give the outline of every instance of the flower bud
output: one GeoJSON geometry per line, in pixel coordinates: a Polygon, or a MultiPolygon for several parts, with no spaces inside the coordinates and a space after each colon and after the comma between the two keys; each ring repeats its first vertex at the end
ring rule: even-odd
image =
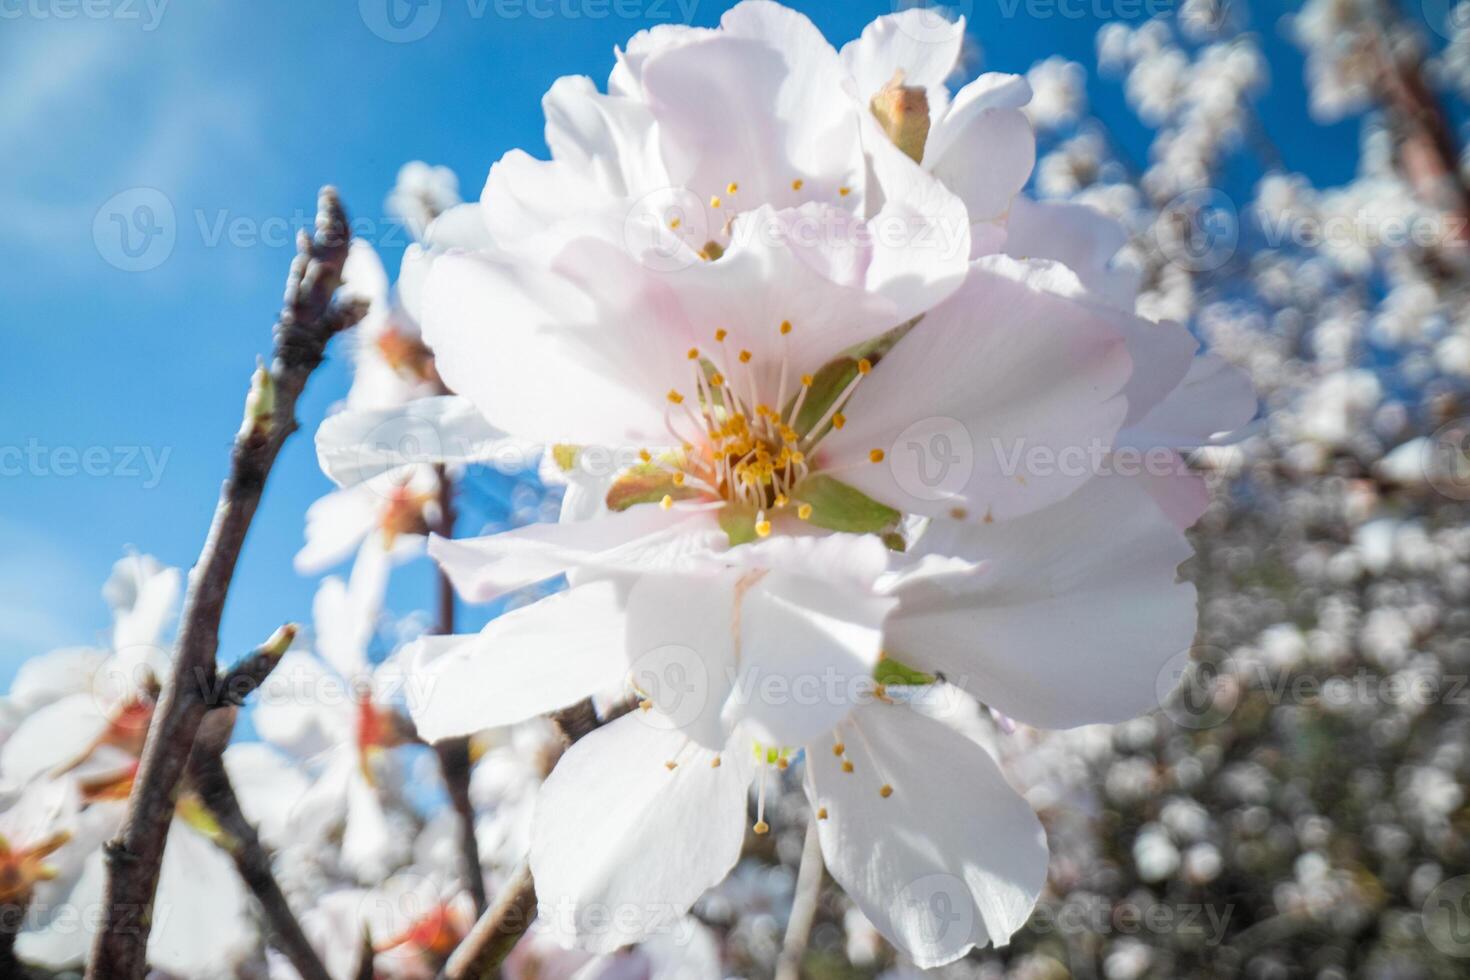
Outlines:
{"type": "Polygon", "coordinates": [[[904,73],[900,68],[887,84],[872,97],[870,108],[882,127],[897,147],[916,162],[921,162],[930,127],[930,118],[926,89],[904,86],[904,73]]]}

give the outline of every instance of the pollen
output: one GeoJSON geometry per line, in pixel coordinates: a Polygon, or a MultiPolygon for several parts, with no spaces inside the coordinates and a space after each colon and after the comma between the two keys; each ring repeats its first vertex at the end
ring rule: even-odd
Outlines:
{"type": "Polygon", "coordinates": [[[874,449],[870,450],[869,457],[870,461],[875,464],[880,463],[884,460],[885,454],[883,450],[875,447],[874,449]]]}
{"type": "Polygon", "coordinates": [[[700,355],[698,348],[690,348],[687,354],[687,358],[692,361],[698,359],[700,355]]]}
{"type": "Polygon", "coordinates": [[[804,185],[804,181],[799,178],[794,180],[793,179],[791,186],[794,191],[800,191],[804,185]]]}
{"type": "Polygon", "coordinates": [[[726,193],[733,195],[739,190],[739,186],[737,182],[732,181],[726,185],[726,193]]]}
{"type": "Polygon", "coordinates": [[[770,828],[768,823],[763,820],[759,820],[753,827],[754,832],[758,835],[763,835],[769,832],[770,828]]]}
{"type": "Polygon", "coordinates": [[[843,428],[846,421],[845,415],[840,412],[834,414],[832,421],[832,424],[834,428],[839,430],[843,428]]]}
{"type": "Polygon", "coordinates": [[[683,395],[676,390],[670,390],[667,396],[669,402],[676,405],[681,404],[684,400],[683,395]]]}
{"type": "Polygon", "coordinates": [[[872,371],[872,362],[865,358],[858,361],[857,368],[859,375],[866,376],[872,371]]]}
{"type": "Polygon", "coordinates": [[[717,208],[721,207],[721,200],[719,196],[715,195],[710,198],[709,206],[712,208],[717,208]]]}
{"type": "Polygon", "coordinates": [[[748,350],[741,350],[738,356],[740,363],[747,364],[751,361],[753,354],[748,350]]]}
{"type": "Polygon", "coordinates": [[[888,798],[893,794],[893,789],[891,785],[885,783],[879,788],[879,793],[882,798],[888,798]]]}
{"type": "Polygon", "coordinates": [[[791,333],[793,326],[789,320],[785,320],[780,324],[779,331],[782,335],[787,335],[791,333]]]}
{"type": "Polygon", "coordinates": [[[811,504],[804,503],[798,507],[798,517],[802,520],[808,520],[812,517],[813,508],[811,504]]]}

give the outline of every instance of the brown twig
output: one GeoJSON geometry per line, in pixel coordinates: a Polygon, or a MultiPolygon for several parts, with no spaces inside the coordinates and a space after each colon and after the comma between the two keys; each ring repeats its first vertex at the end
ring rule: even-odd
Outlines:
{"type": "MultiPolygon", "coordinates": [[[[474,901],[477,915],[483,915],[488,905],[478,847],[475,816],[470,794],[471,760],[468,736],[441,741],[434,746],[450,803],[458,818],[461,873],[474,901]]],[[[447,538],[452,537],[455,523],[454,486],[444,466],[437,466],[436,471],[439,482],[440,535],[447,538]]],[[[438,574],[438,617],[437,632],[442,635],[453,634],[455,626],[455,593],[447,574],[441,569],[438,574]]]]}
{"type": "Polygon", "coordinates": [[[332,980],[307,938],[273,874],[270,854],[243,813],[223,763],[223,753],[230,739],[238,709],[231,706],[209,714],[201,725],[187,769],[188,782],[222,830],[221,844],[231,856],[242,879],[259,902],[269,928],[271,944],[284,955],[304,980],[332,980]]]}
{"type": "Polygon", "coordinates": [[[364,315],[361,304],[334,304],[348,250],[349,233],[346,217],[332,187],[321,191],[315,237],[301,233],[286,288],[284,309],[274,331],[274,357],[268,373],[258,372],[246,421],[235,441],[230,466],[205,544],[191,577],[175,649],[172,674],[154,714],[120,835],[106,845],[107,879],[103,903],[105,918],[95,937],[87,973],[89,980],[140,980],[144,975],[152,905],[176,794],[211,693],[189,680],[215,673],[220,619],[242,546],[257,509],[265,482],[286,439],[296,428],[295,405],[309,377],[322,360],[329,339],[364,315]]]}
{"type": "MultiPolygon", "coordinates": [[[[534,920],[536,915],[536,898],[534,882],[528,864],[523,862],[503,888],[492,906],[485,912],[448,960],[442,975],[445,980],[489,980],[534,920]]],[[[599,719],[592,701],[588,698],[550,715],[568,744],[573,744],[611,719],[599,719]]]]}

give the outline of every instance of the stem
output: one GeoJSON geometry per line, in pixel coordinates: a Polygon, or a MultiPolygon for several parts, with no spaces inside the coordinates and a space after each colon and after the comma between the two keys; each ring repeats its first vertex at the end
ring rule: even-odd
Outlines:
{"type": "Polygon", "coordinates": [[[801,962],[808,944],[818,905],[824,868],[817,823],[817,815],[813,813],[807,828],[798,876],[794,891],[792,908],[775,975],[775,980],[798,980],[801,962]]]}
{"type": "Polygon", "coordinates": [[[330,976],[308,940],[272,872],[271,855],[243,813],[223,763],[223,751],[229,741],[238,709],[231,707],[211,713],[201,728],[188,767],[188,776],[192,787],[224,832],[227,850],[243,880],[260,904],[270,931],[270,943],[283,954],[304,980],[331,980],[330,976]]]}
{"type": "Polygon", "coordinates": [[[147,969],[146,950],[159,871],[177,793],[196,735],[212,694],[190,679],[215,676],[219,625],[239,555],[269,474],[287,437],[296,429],[294,407],[310,375],[321,362],[329,338],[360,319],[365,309],[359,304],[333,304],[348,251],[349,229],[335,190],[325,187],[320,195],[315,238],[301,233],[287,284],[284,310],[274,332],[275,348],[269,376],[275,395],[271,415],[244,426],[235,441],[230,466],[203,550],[191,575],[171,672],[151,724],[121,833],[105,845],[107,877],[102,906],[106,916],[95,937],[87,972],[88,980],[141,980],[147,969]]]}
{"type": "MultiPolygon", "coordinates": [[[[443,973],[444,980],[488,980],[496,976],[499,967],[535,919],[537,909],[535,888],[528,862],[523,861],[497,897],[495,904],[485,912],[448,960],[443,973]]],[[[592,700],[588,698],[550,716],[567,742],[573,744],[609,719],[598,719],[592,700]]]]}
{"type": "MultiPolygon", "coordinates": [[[[471,759],[468,736],[441,741],[434,746],[450,802],[458,818],[461,873],[473,898],[477,915],[483,915],[488,905],[476,834],[476,821],[470,794],[471,759]]],[[[438,605],[437,633],[447,635],[454,633],[456,609],[454,589],[447,574],[440,568],[437,579],[438,605]]],[[[446,538],[452,538],[455,524],[454,485],[443,465],[435,467],[439,483],[440,535],[446,538]]]]}

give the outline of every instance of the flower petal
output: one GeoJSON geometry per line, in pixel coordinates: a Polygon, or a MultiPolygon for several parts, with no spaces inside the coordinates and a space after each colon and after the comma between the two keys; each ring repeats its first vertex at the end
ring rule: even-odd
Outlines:
{"type": "Polygon", "coordinates": [[[466,464],[501,459],[522,459],[522,467],[529,462],[529,454],[517,455],[515,446],[503,433],[488,425],[470,401],[456,396],[441,396],[416,400],[401,406],[373,409],[351,409],[331,415],[319,426],[315,439],[318,461],[324,473],[342,488],[357,485],[402,467],[424,464],[466,464]]]}
{"type": "Polygon", "coordinates": [[[1023,265],[999,255],[975,263],[964,286],[941,306],[929,312],[874,368],[845,406],[846,427],[828,434],[818,446],[817,466],[879,501],[909,513],[944,515],[959,507],[1000,520],[1037,510],[1067,496],[1093,475],[1092,454],[1109,448],[1128,407],[1120,392],[1130,375],[1130,359],[1119,334],[1106,315],[1050,288],[1050,278],[1060,267],[1023,265]]]}
{"type": "Polygon", "coordinates": [[[622,592],[613,582],[603,581],[580,586],[494,618],[477,636],[424,636],[403,653],[413,668],[408,696],[408,709],[423,739],[434,742],[524,720],[563,707],[621,682],[629,667],[623,646],[624,617],[622,592]]]}
{"type": "Polygon", "coordinates": [[[750,766],[745,752],[729,752],[713,767],[713,752],[686,743],[684,735],[650,726],[634,712],[582,738],[568,750],[544,784],[537,801],[530,860],[536,887],[540,918],[563,945],[606,953],[674,925],[706,889],[722,880],[739,858],[744,838],[750,766]]]}
{"type": "Polygon", "coordinates": [[[817,824],[827,869],[879,931],[923,969],[943,965],[988,942],[1003,946],[1028,919],[1046,879],[1047,853],[1044,830],[1026,802],[1010,787],[987,751],[946,724],[904,706],[878,703],[858,710],[853,719],[863,735],[843,730],[846,752],[855,769],[845,773],[828,735],[807,748],[806,787],[813,806],[826,810],[817,824]],[[879,792],[884,784],[892,788],[886,797],[879,792]]]}
{"type": "Polygon", "coordinates": [[[971,569],[898,587],[900,606],[888,622],[887,648],[907,665],[940,674],[992,707],[1020,721],[1050,729],[1129,719],[1152,709],[1158,702],[1158,675],[1172,657],[1191,645],[1196,625],[1195,587],[1176,580],[1178,566],[1193,554],[1187,538],[1157,507],[1139,481],[1111,476],[1094,479],[1067,500],[1030,516],[991,525],[935,520],[918,543],[913,555],[954,555],[975,564],[971,569]]]}

